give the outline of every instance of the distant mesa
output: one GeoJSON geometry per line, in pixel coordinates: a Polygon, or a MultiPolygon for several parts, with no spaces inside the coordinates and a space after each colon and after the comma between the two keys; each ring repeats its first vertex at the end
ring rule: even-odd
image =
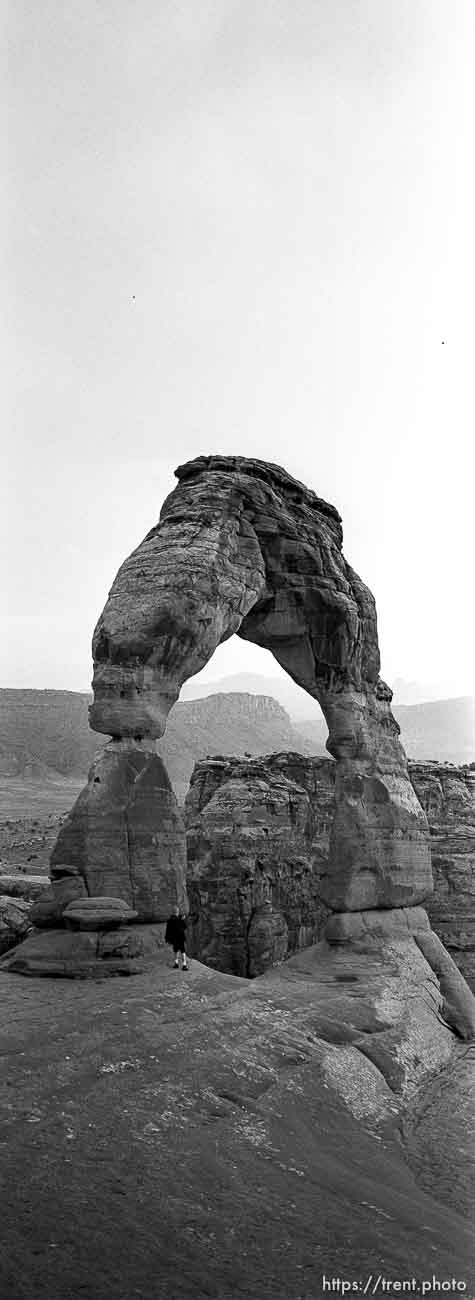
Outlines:
{"type": "MultiPolygon", "coordinates": [[[[158,746],[179,801],[183,802],[195,762],[212,753],[261,754],[288,749],[310,755],[326,754],[325,742],[329,732],[317,702],[304,696],[314,708],[312,717],[292,713],[292,689],[288,692],[285,679],[267,678],[254,674],[242,674],[201,685],[199,696],[192,695],[193,683],[187,683],[169,716],[167,729],[158,746]]],[[[85,779],[96,753],[107,741],[89,729],[88,712],[91,694],[62,691],[0,689],[0,775],[39,780],[75,777],[85,779]]],[[[394,707],[393,713],[401,728],[401,739],[410,758],[460,764],[475,762],[475,696],[394,707]]]]}

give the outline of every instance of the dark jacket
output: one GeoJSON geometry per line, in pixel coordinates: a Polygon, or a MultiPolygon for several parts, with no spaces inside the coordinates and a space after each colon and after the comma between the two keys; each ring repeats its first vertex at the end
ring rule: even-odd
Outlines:
{"type": "Polygon", "coordinates": [[[167,921],[165,935],[165,943],[173,945],[175,950],[185,951],[187,922],[185,915],[181,915],[172,914],[167,921]]]}

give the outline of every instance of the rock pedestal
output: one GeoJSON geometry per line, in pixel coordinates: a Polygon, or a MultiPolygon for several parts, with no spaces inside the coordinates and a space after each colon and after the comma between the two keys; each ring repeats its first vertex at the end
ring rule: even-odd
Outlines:
{"type": "Polygon", "coordinates": [[[137,973],[145,968],[164,941],[164,923],[176,904],[186,908],[186,849],[184,824],[162,760],[156,755],[154,743],[127,741],[111,743],[100,754],[90,770],[88,784],[81,793],[59,835],[51,860],[51,887],[33,904],[29,919],[40,933],[35,933],[3,963],[11,970],[26,974],[100,975],[137,973]]]}
{"type": "Polygon", "coordinates": [[[33,930],[26,940],[0,960],[1,968],[24,976],[58,976],[66,978],[103,978],[119,975],[127,976],[142,973],[147,970],[157,957],[159,950],[164,946],[165,924],[129,924],[114,928],[87,930],[73,930],[64,928],[41,930],[33,930]]]}
{"type": "Polygon", "coordinates": [[[129,740],[109,744],[97,757],[90,771],[87,785],[80,795],[59,836],[51,858],[52,882],[59,882],[65,872],[71,878],[71,869],[75,869],[89,897],[111,896],[120,898],[134,910],[141,921],[153,922],[166,920],[176,903],[184,900],[186,868],[186,852],[184,826],[164,764],[156,754],[153,742],[137,743],[129,740]]]}

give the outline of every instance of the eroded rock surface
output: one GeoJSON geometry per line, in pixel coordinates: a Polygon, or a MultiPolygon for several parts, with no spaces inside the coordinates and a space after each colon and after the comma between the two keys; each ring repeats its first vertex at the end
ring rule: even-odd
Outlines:
{"type": "Polygon", "coordinates": [[[432,764],[426,762],[409,764],[411,779],[419,799],[426,812],[430,826],[434,892],[427,905],[432,925],[471,987],[475,990],[475,766],[455,767],[449,764],[432,764]]]}
{"type": "Polygon", "coordinates": [[[142,921],[164,921],[178,900],[184,901],[186,848],[183,822],[164,765],[151,746],[123,742],[109,745],[100,754],[91,768],[88,784],[80,795],[59,835],[51,860],[52,890],[62,889],[67,896],[62,907],[81,895],[118,897],[130,906],[142,921]]]}
{"type": "Polygon", "coordinates": [[[327,759],[306,759],[297,754],[275,754],[262,759],[213,758],[196,765],[185,807],[187,830],[187,886],[190,909],[190,935],[193,951],[210,966],[230,973],[253,976],[320,938],[330,910],[321,896],[322,873],[327,869],[330,830],[334,809],[334,790],[330,772],[336,765],[327,759]]]}
{"type": "MultiPolygon", "coordinates": [[[[379,927],[385,918],[387,935],[396,937],[417,923],[421,908],[363,910],[356,913],[335,913],[330,928],[324,890],[329,864],[330,835],[335,809],[335,764],[331,759],[309,758],[286,752],[252,760],[225,758],[210,759],[196,764],[185,806],[188,848],[188,881],[193,941],[198,956],[219,969],[255,974],[321,937],[325,930],[346,940],[379,927]],[[252,918],[265,901],[267,905],[258,924],[252,918]]],[[[428,897],[427,908],[434,928],[472,988],[475,978],[475,769],[425,763],[409,764],[409,774],[429,821],[435,883],[434,895],[428,897]]]]}
{"type": "Polygon", "coordinates": [[[341,521],[337,511],[279,467],[243,457],[201,456],[176,471],[180,484],[164,503],[159,522],[119,571],[94,635],[94,703],[90,712],[92,728],[113,736],[160,737],[182,684],[206,664],[217,646],[233,633],[269,649],[297,683],[320,702],[329,727],[328,748],[337,760],[335,816],[331,835],[329,872],[321,887],[327,906],[340,911],[416,904],[431,891],[431,875],[427,823],[408,778],[407,765],[396,722],[390,710],[391,691],[381,680],[374,598],[343,556],[341,521]]]}
{"type": "Polygon", "coordinates": [[[8,895],[0,895],[0,955],[4,954],[17,945],[25,938],[31,928],[31,922],[29,917],[30,907],[28,902],[19,898],[14,898],[8,895]]]}
{"type": "Polygon", "coordinates": [[[2,964],[10,970],[28,975],[100,976],[139,973],[153,960],[164,941],[164,922],[177,903],[186,908],[186,849],[184,824],[163,761],[156,755],[154,742],[125,741],[108,744],[95,760],[87,782],[61,830],[51,858],[51,885],[32,905],[28,922],[36,928],[12,955],[7,954],[2,964]]]}

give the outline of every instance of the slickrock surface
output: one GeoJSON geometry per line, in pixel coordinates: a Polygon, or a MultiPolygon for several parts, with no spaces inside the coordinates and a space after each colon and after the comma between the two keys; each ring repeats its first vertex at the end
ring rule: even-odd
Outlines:
{"type": "Polygon", "coordinates": [[[154,746],[139,745],[125,741],[108,745],[97,758],[90,772],[88,784],[79,797],[59,835],[51,860],[52,886],[75,868],[89,896],[104,895],[120,898],[132,908],[142,921],[164,921],[172,910],[177,898],[184,899],[186,864],[185,831],[175,796],[162,761],[154,752],[154,746]]]}
{"type": "Polygon", "coordinates": [[[390,958],[335,952],[330,960],[313,948],[251,983],[220,974],[194,962],[187,976],[173,971],[163,949],[152,973],[106,984],[0,977],[4,1025],[0,1066],[0,1105],[2,1124],[2,1239],[0,1292],[14,1300],[130,1300],[134,1297],[179,1300],[324,1300],[331,1277],[365,1286],[369,1277],[465,1282],[464,1296],[473,1300],[474,1252],[470,1182],[473,1178],[473,1096],[470,1092],[469,1055],[463,1048],[444,1065],[447,1030],[438,1020],[437,993],[420,952],[406,981],[407,999],[401,998],[401,951],[390,958]],[[424,1054],[438,1066],[431,1082],[424,1079],[424,1054]],[[395,1065],[392,1074],[385,1064],[384,1049],[395,1065]]]}
{"type": "Polygon", "coordinates": [[[98,926],[75,928],[32,929],[25,940],[0,959],[1,970],[32,977],[58,976],[64,979],[90,979],[103,980],[112,977],[137,975],[148,969],[159,957],[164,945],[165,924],[121,924],[104,928],[98,926]]]}
{"type": "Polygon", "coordinates": [[[411,779],[419,799],[426,812],[430,826],[434,892],[427,905],[433,926],[469,984],[475,991],[475,766],[456,768],[446,764],[410,763],[411,779]]]}
{"type": "Polygon", "coordinates": [[[120,568],[94,635],[94,702],[90,714],[92,728],[111,736],[160,737],[182,684],[207,663],[218,644],[234,633],[268,648],[293,679],[320,702],[329,728],[328,748],[336,759],[336,808],[330,843],[330,871],[322,887],[328,907],[341,911],[415,904],[430,893],[431,877],[427,822],[408,779],[406,760],[390,708],[391,691],[381,680],[374,598],[343,556],[341,521],[335,509],[277,466],[241,457],[202,456],[177,470],[179,485],[163,505],[159,523],[120,568]]]}

